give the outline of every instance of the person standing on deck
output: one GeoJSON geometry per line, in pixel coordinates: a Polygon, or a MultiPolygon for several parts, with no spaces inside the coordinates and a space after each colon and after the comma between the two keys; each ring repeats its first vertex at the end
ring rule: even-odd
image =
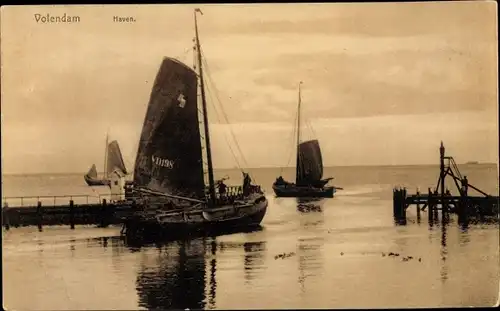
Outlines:
{"type": "Polygon", "coordinates": [[[250,175],[244,172],[243,173],[243,178],[244,176],[243,185],[243,192],[244,196],[246,196],[250,194],[251,180],[250,175]]]}
{"type": "Polygon", "coordinates": [[[225,198],[226,190],[227,186],[224,184],[223,180],[220,180],[218,183],[218,188],[220,197],[222,200],[224,196],[225,198]]]}

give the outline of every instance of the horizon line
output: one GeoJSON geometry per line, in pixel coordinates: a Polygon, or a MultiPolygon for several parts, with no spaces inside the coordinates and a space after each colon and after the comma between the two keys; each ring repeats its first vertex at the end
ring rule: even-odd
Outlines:
{"type": "MultiPolygon", "coordinates": [[[[439,163],[436,164],[383,164],[379,165],[373,164],[366,164],[344,165],[340,165],[324,166],[324,168],[334,168],[357,167],[398,167],[421,166],[439,166],[439,163]]],[[[19,172],[11,173],[2,173],[2,176],[11,176],[34,175],[71,175],[86,174],[83,170],[82,172],[40,172],[18,173],[19,172]]],[[[246,170],[269,169],[286,169],[295,168],[295,166],[262,166],[258,167],[250,167],[242,168],[234,167],[214,168],[215,171],[220,170],[246,170]]],[[[481,162],[477,163],[458,163],[457,165],[498,165],[498,163],[490,162],[481,162]]],[[[126,175],[129,176],[133,175],[133,173],[126,175]]],[[[102,174],[105,172],[97,172],[102,174]]]]}

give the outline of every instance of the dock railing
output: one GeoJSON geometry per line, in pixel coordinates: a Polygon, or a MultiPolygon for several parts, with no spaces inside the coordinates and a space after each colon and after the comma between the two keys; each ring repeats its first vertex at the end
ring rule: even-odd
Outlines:
{"type": "MultiPolygon", "coordinates": [[[[72,195],[57,195],[49,196],[51,195],[33,196],[12,196],[2,197],[2,208],[9,207],[33,207],[37,206],[38,202],[41,202],[44,207],[52,207],[68,205],[71,200],[77,205],[88,204],[98,204],[102,203],[104,198],[108,202],[110,202],[113,195],[111,194],[103,194],[87,195],[76,194],[72,195]]],[[[123,197],[126,195],[122,192],[121,196],[123,197]]]]}

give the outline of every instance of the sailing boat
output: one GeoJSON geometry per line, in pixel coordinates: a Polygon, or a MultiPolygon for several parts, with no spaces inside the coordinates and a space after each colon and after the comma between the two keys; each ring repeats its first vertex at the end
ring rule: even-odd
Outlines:
{"type": "Polygon", "coordinates": [[[97,170],[95,164],[92,165],[87,174],[84,175],[84,179],[88,186],[110,186],[110,181],[109,176],[116,170],[124,174],[127,174],[127,172],[118,142],[114,140],[108,144],[108,134],[106,137],[105,159],[104,162],[104,175],[102,179],[98,178],[97,170]]]}
{"type": "Polygon", "coordinates": [[[219,180],[217,190],[213,170],[202,58],[198,33],[197,13],[201,13],[201,9],[194,10],[195,33],[195,51],[197,58],[198,73],[185,64],[173,58],[165,57],[157,74],[152,90],[142,129],[135,165],[133,187],[134,196],[138,197],[139,203],[135,202],[136,211],[125,222],[124,227],[127,236],[133,238],[147,237],[165,234],[169,236],[190,235],[197,233],[242,231],[248,228],[258,227],[266,213],[268,202],[260,186],[251,184],[250,176],[243,171],[243,187],[220,187],[223,183],[219,180]],[[201,109],[198,108],[198,77],[201,96],[201,109]],[[200,129],[199,115],[201,111],[204,129],[200,129]],[[203,148],[206,154],[206,169],[204,171],[203,148]],[[204,173],[208,173],[208,188],[205,182],[204,173]]]}
{"type": "Polygon", "coordinates": [[[297,135],[296,168],[296,179],[295,183],[287,182],[280,175],[273,184],[273,189],[277,197],[333,197],[337,188],[332,186],[326,186],[329,181],[334,178],[328,178],[322,179],[323,175],[323,167],[321,150],[318,139],[301,142],[300,137],[301,125],[300,121],[301,91],[301,86],[302,82],[299,82],[299,89],[297,135]]]}

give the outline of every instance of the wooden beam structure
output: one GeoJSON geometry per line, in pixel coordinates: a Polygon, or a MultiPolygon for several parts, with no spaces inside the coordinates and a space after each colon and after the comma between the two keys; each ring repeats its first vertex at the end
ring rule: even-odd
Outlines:
{"type": "Polygon", "coordinates": [[[406,210],[411,205],[416,205],[417,213],[417,222],[420,222],[420,213],[427,209],[429,225],[435,224],[439,216],[439,211],[441,211],[441,220],[443,224],[449,221],[449,215],[453,213],[457,214],[459,224],[467,226],[469,222],[469,218],[473,217],[480,221],[484,221],[486,217],[492,218],[497,221],[499,220],[499,197],[490,195],[469,183],[467,176],[462,176],[453,158],[445,156],[445,147],[441,141],[440,150],[440,171],[437,185],[433,191],[429,188],[427,194],[422,194],[417,190],[417,194],[409,195],[406,188],[394,188],[393,193],[393,207],[394,219],[397,224],[406,225],[406,210]],[[445,181],[446,177],[451,177],[458,190],[458,196],[453,196],[450,191],[445,189],[445,181]],[[479,194],[475,196],[469,195],[469,189],[474,190],[479,194]]]}

